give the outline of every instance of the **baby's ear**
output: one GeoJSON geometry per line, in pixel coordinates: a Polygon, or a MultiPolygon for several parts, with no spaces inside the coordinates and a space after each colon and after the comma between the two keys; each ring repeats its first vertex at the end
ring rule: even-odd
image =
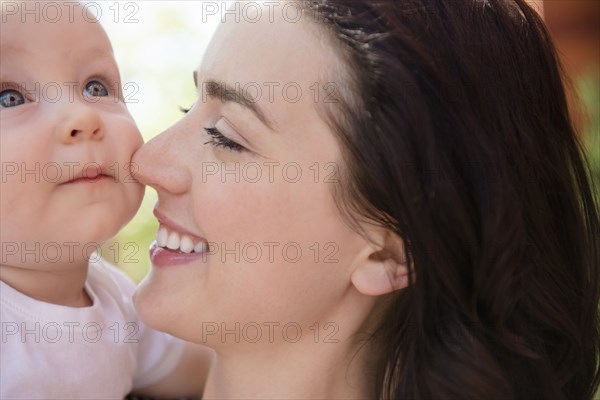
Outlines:
{"type": "Polygon", "coordinates": [[[352,283],[360,293],[371,296],[377,296],[386,294],[408,287],[408,265],[406,257],[404,253],[404,241],[396,235],[389,232],[384,232],[380,237],[380,245],[375,246],[371,254],[356,267],[351,276],[352,283]]]}

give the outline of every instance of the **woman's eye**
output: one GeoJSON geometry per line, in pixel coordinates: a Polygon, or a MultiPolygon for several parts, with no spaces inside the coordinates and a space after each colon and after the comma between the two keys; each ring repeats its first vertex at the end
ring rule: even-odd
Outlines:
{"type": "Polygon", "coordinates": [[[15,107],[24,104],[26,99],[19,91],[12,89],[8,89],[0,92],[0,108],[6,108],[15,107]]]}
{"type": "Polygon", "coordinates": [[[84,95],[91,97],[104,97],[109,95],[107,88],[101,83],[98,81],[93,80],[87,83],[84,90],[84,95]]]}
{"type": "Polygon", "coordinates": [[[246,150],[244,147],[226,137],[219,131],[215,128],[205,128],[205,130],[208,134],[211,139],[203,144],[209,144],[215,147],[221,147],[231,151],[240,152],[246,150]]]}

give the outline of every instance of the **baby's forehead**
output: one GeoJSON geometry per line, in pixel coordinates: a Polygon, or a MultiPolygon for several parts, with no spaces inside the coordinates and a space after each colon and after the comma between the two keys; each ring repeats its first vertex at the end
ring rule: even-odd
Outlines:
{"type": "Polygon", "coordinates": [[[0,20],[2,35],[0,35],[0,42],[3,50],[19,51],[27,54],[29,49],[40,49],[50,47],[58,51],[62,48],[67,52],[72,52],[86,48],[93,49],[94,52],[112,54],[112,48],[108,37],[99,22],[94,18],[73,10],[73,4],[79,4],[72,2],[52,2],[59,11],[49,15],[41,5],[49,4],[49,2],[32,1],[24,2],[10,2],[2,1],[0,11],[0,20]]]}

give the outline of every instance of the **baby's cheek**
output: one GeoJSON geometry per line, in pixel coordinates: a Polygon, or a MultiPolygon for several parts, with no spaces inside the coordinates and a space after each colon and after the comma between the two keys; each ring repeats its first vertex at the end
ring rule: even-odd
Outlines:
{"type": "Polygon", "coordinates": [[[119,149],[125,150],[124,154],[124,158],[130,161],[134,152],[138,150],[143,144],[143,138],[137,125],[127,110],[123,110],[118,117],[111,119],[113,123],[108,123],[107,130],[112,130],[109,133],[112,138],[117,140],[119,144],[119,149]]]}
{"type": "MultiPolygon", "coordinates": [[[[120,219],[124,221],[123,225],[128,222],[134,217],[142,202],[145,190],[145,186],[136,180],[138,169],[136,165],[130,161],[135,149],[139,147],[137,144],[132,142],[128,143],[124,140],[116,143],[118,151],[114,151],[118,155],[118,159],[114,161],[110,168],[111,172],[115,174],[115,188],[120,194],[114,197],[114,205],[115,209],[120,209],[120,219]],[[120,204],[115,203],[120,202],[120,204]]],[[[143,143],[140,138],[139,143],[143,143]]]]}
{"type": "Polygon", "coordinates": [[[140,131],[135,123],[131,120],[126,130],[127,134],[126,139],[128,143],[129,152],[128,156],[128,160],[132,159],[133,155],[144,143],[143,138],[140,131]]]}
{"type": "Polygon", "coordinates": [[[111,169],[118,173],[119,180],[123,180],[127,182],[131,182],[135,181],[135,177],[139,169],[132,161],[133,156],[137,150],[139,150],[143,144],[143,139],[138,128],[132,119],[124,118],[119,126],[115,126],[108,142],[108,149],[111,159],[111,169]]]}
{"type": "Polygon", "coordinates": [[[128,214],[127,219],[130,220],[134,216],[141,205],[144,195],[145,190],[145,186],[136,181],[131,178],[131,182],[124,182],[126,192],[126,196],[128,200],[128,214]]]}

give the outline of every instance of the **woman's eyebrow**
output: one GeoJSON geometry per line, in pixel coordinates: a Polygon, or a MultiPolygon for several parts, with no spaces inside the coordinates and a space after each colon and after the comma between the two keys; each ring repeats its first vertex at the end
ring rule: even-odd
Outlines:
{"type": "MultiPolygon", "coordinates": [[[[272,122],[265,114],[261,107],[258,104],[256,100],[246,95],[242,89],[214,79],[208,79],[202,83],[203,90],[203,94],[212,98],[221,100],[223,102],[234,102],[252,111],[255,116],[272,131],[274,131],[272,122]]],[[[197,89],[198,87],[197,74],[194,71],[194,82],[197,89]]]]}

